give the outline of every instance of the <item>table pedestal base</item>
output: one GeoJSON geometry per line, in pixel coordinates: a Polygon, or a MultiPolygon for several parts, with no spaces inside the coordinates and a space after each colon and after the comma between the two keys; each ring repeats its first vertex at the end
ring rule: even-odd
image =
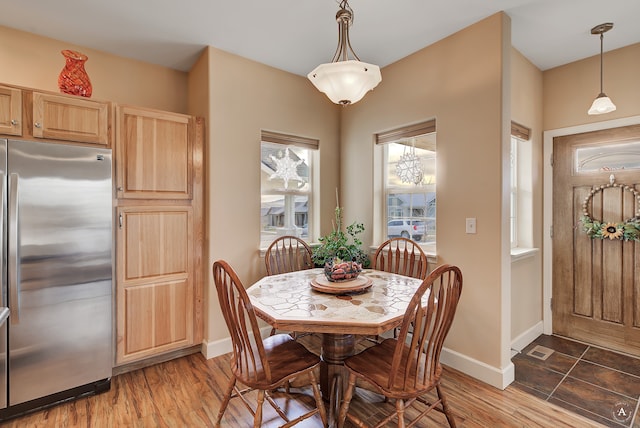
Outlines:
{"type": "Polygon", "coordinates": [[[347,386],[348,374],[348,370],[344,367],[343,363],[345,359],[354,354],[355,344],[355,335],[351,334],[345,334],[323,333],[322,338],[320,376],[320,385],[323,398],[329,404],[328,414],[329,428],[337,426],[337,420],[342,398],[347,386]]]}

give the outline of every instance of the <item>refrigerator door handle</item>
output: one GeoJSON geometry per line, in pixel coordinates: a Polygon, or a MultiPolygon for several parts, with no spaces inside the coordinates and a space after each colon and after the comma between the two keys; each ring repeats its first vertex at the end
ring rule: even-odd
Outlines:
{"type": "MultiPolygon", "coordinates": [[[[3,172],[0,176],[0,226],[1,236],[6,236],[6,232],[4,226],[4,220],[6,197],[5,191],[6,185],[6,176],[3,172]]],[[[4,294],[6,291],[6,286],[4,272],[5,272],[4,267],[0,271],[4,274],[0,278],[0,290],[3,294],[0,298],[0,306],[5,306],[9,304],[3,300],[6,298],[6,294],[4,294]]],[[[0,239],[0,264],[3,263],[4,257],[4,249],[6,246],[6,242],[2,239],[0,239]]]]}
{"type": "Polygon", "coordinates": [[[8,203],[9,219],[9,228],[8,279],[9,306],[11,315],[10,320],[11,324],[19,324],[20,305],[19,292],[19,283],[18,238],[18,174],[12,172],[9,177],[9,199],[8,203]]]}

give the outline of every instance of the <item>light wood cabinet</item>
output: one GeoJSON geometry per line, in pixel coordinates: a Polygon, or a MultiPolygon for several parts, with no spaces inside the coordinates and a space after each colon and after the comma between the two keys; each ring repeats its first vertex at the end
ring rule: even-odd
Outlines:
{"type": "Polygon", "coordinates": [[[117,272],[117,359],[119,363],[124,363],[193,344],[194,277],[193,266],[193,213],[191,206],[148,206],[144,207],[124,207],[118,209],[117,256],[118,267],[117,272]]]}
{"type": "Polygon", "coordinates": [[[203,335],[204,252],[203,163],[204,124],[202,118],[128,106],[116,106],[116,138],[114,149],[116,176],[117,233],[116,238],[116,370],[125,370],[139,367],[172,354],[195,348],[201,343],[203,335]]]}
{"type": "Polygon", "coordinates": [[[19,89],[8,87],[0,86],[0,134],[15,136],[22,136],[22,91],[19,89]]]}
{"type": "Polygon", "coordinates": [[[53,143],[61,141],[112,147],[115,171],[115,274],[116,350],[114,371],[127,370],[152,363],[155,357],[166,359],[177,353],[195,352],[202,340],[204,328],[204,283],[208,266],[205,255],[204,192],[204,120],[193,116],[131,106],[116,106],[112,103],[4,84],[0,84],[0,135],[11,135],[18,139],[45,139],[53,143]],[[115,117],[115,130],[112,134],[112,121],[115,117]]]}
{"type": "Polygon", "coordinates": [[[85,99],[71,96],[55,95],[47,93],[33,92],[32,99],[32,119],[31,128],[33,137],[40,138],[99,144],[109,146],[109,103],[85,99]]]}
{"type": "Polygon", "coordinates": [[[117,148],[120,162],[116,162],[117,197],[128,199],[192,199],[193,155],[193,118],[185,115],[125,106],[117,106],[117,148]]]}

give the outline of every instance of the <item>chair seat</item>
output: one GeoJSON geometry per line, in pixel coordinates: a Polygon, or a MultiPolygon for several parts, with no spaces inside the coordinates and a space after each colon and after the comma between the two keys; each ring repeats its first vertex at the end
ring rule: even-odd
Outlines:
{"type": "Polygon", "coordinates": [[[263,344],[271,372],[271,379],[269,382],[261,364],[254,370],[248,370],[245,366],[244,371],[240,370],[232,363],[232,369],[234,373],[241,382],[250,387],[260,389],[271,389],[281,384],[284,380],[292,378],[296,376],[300,373],[318,364],[320,360],[318,356],[310,352],[301,344],[297,342],[288,334],[277,334],[264,339],[263,344]]]}
{"type": "MultiPolygon", "coordinates": [[[[392,365],[394,353],[398,342],[396,339],[387,339],[378,345],[369,348],[363,352],[349,358],[345,361],[345,365],[354,373],[376,387],[386,396],[392,398],[408,398],[425,393],[432,389],[439,381],[442,370],[442,366],[438,363],[435,375],[430,379],[426,376],[427,382],[422,382],[423,376],[411,376],[407,385],[403,385],[403,378],[400,374],[405,372],[406,366],[404,362],[408,360],[406,356],[410,349],[407,345],[404,347],[402,360],[397,373],[400,375],[396,378],[394,386],[388,387],[389,375],[392,370],[392,365]]],[[[418,373],[424,373],[424,364],[421,364],[418,373]]]]}

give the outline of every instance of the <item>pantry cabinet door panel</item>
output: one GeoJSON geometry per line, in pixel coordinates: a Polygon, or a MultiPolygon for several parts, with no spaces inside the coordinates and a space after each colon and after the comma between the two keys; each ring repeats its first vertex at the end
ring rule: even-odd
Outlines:
{"type": "Polygon", "coordinates": [[[193,127],[191,117],[183,115],[123,106],[118,106],[118,137],[116,157],[116,169],[118,198],[141,199],[192,199],[192,174],[193,160],[191,132],[193,127]]]}
{"type": "Polygon", "coordinates": [[[192,293],[189,280],[182,280],[128,287],[124,291],[122,300],[124,319],[121,320],[122,335],[118,336],[119,342],[124,342],[123,346],[119,346],[118,359],[120,363],[138,359],[174,349],[190,345],[192,341],[191,333],[192,329],[192,293]]]}

